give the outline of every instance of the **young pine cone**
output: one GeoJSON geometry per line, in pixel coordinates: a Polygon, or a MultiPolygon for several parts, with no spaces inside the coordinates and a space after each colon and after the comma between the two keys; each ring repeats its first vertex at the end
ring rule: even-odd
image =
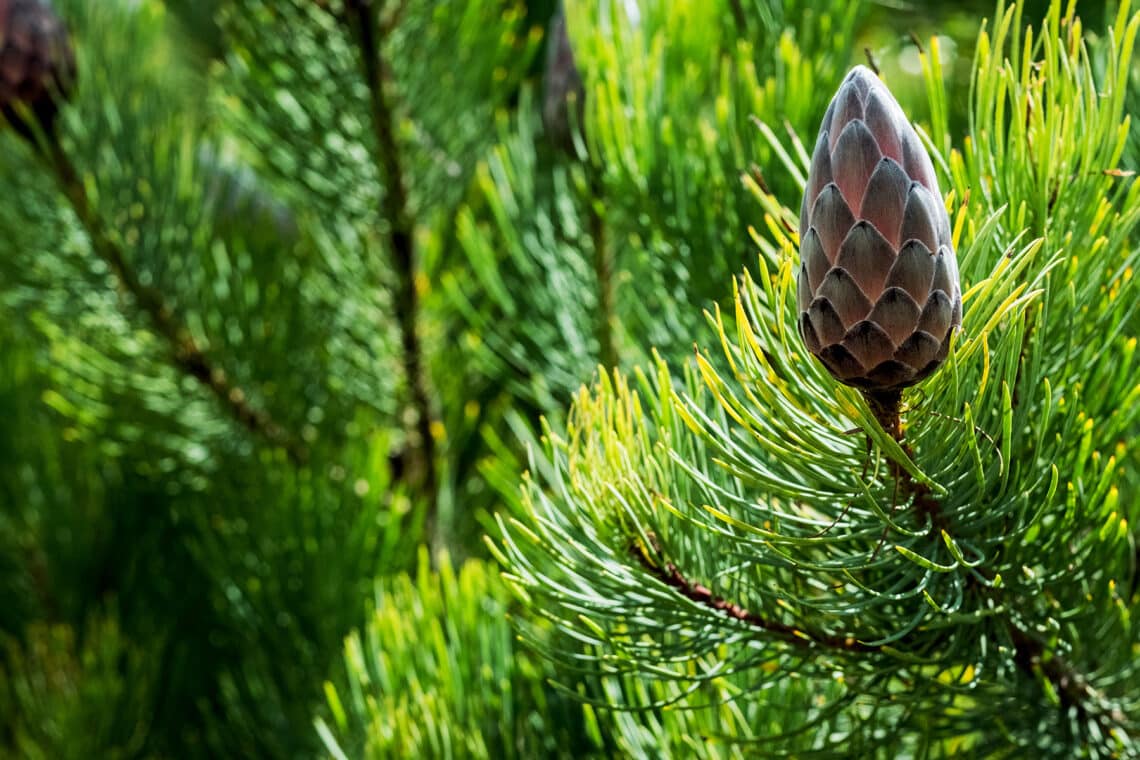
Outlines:
{"type": "Polygon", "coordinates": [[[28,107],[42,129],[51,129],[58,107],[58,99],[65,97],[76,74],[75,58],[65,25],[55,12],[49,0],[0,0],[0,114],[21,134],[30,137],[33,132],[15,107],[18,103],[28,107]]]}
{"type": "Polygon", "coordinates": [[[947,356],[953,329],[961,323],[961,291],[948,218],[930,158],[912,127],[888,88],[867,68],[859,65],[847,75],[825,114],[815,147],[800,218],[801,254],[797,293],[800,332],[807,347],[839,381],[871,392],[900,389],[918,382],[932,373],[947,356]]]}
{"type": "Polygon", "coordinates": [[[576,125],[580,127],[585,113],[584,87],[567,30],[565,14],[560,5],[550,23],[547,41],[547,55],[544,82],[543,124],[548,138],[553,145],[568,154],[574,154],[573,130],[576,125]]]}

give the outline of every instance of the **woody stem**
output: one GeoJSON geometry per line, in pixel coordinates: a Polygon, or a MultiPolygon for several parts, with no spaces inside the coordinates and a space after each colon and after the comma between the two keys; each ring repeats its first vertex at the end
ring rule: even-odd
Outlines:
{"type": "Polygon", "coordinates": [[[901,424],[901,389],[889,389],[887,390],[864,391],[864,395],[874,416],[882,427],[893,439],[901,444],[903,439],[901,424]]]}

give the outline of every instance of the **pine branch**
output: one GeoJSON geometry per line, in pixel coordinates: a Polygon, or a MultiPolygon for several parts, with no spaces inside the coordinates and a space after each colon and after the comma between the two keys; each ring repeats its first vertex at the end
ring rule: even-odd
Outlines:
{"type": "Polygon", "coordinates": [[[730,4],[733,18],[737,26],[738,30],[742,32],[748,28],[748,20],[740,0],[731,0],[730,4]]]}
{"type": "MultiPolygon", "coordinates": [[[[905,439],[902,424],[902,393],[900,389],[868,391],[863,393],[876,420],[888,435],[896,441],[908,457],[914,459],[914,453],[905,439]]],[[[899,486],[903,496],[909,495],[913,497],[912,506],[920,515],[929,518],[931,535],[936,535],[950,528],[938,501],[927,484],[917,481],[910,477],[902,467],[892,462],[891,472],[899,486]]]]}
{"type": "Polygon", "coordinates": [[[1062,711],[1074,707],[1083,720],[1094,720],[1105,740],[1110,740],[1118,729],[1122,729],[1128,720],[1120,709],[1107,704],[1103,695],[1089,683],[1087,678],[1068,662],[1046,647],[1044,643],[1028,635],[1010,621],[1007,625],[1014,647],[1014,658],[1019,668],[1029,676],[1036,677],[1038,670],[1049,682],[1060,699],[1062,711]]]}
{"type": "Polygon", "coordinates": [[[897,442],[904,446],[903,439],[900,408],[901,404],[901,390],[897,389],[874,391],[864,391],[864,397],[867,401],[873,415],[885,431],[897,442]]]}
{"type": "MultiPolygon", "coordinates": [[[[1029,635],[1010,620],[1006,620],[1005,625],[1014,647],[1014,660],[1023,673],[1035,680],[1041,674],[1061,700],[1060,710],[1074,708],[1083,718],[1095,721],[1103,737],[1109,739],[1128,722],[1120,709],[1107,704],[1105,698],[1080,671],[1041,641],[1029,635]]],[[[868,654],[882,651],[879,647],[867,645],[854,638],[813,632],[766,618],[720,596],[707,587],[691,580],[671,561],[659,566],[639,543],[630,547],[630,553],[646,572],[690,601],[716,611],[725,617],[743,622],[789,644],[809,648],[814,646],[851,653],[868,654]]],[[[917,505],[924,510],[930,510],[933,524],[942,524],[944,518],[937,512],[938,503],[922,484],[912,484],[917,505]]]]}
{"type": "Polygon", "coordinates": [[[93,250],[110,269],[122,287],[149,317],[156,332],[167,342],[173,364],[181,371],[197,380],[215,396],[230,416],[249,431],[264,438],[273,445],[282,447],[294,464],[301,464],[309,458],[307,448],[294,436],[279,425],[268,412],[253,405],[244,391],[228,379],[224,370],[216,366],[197,343],[186,326],[179,321],[171,306],[157,289],[145,285],[127,261],[121,249],[108,234],[103,221],[92,207],[85,185],[76,168],[55,137],[49,135],[37,151],[46,161],[89,239],[93,250]]]}
{"type": "Polygon", "coordinates": [[[395,133],[396,116],[385,88],[387,66],[381,49],[382,35],[390,31],[387,25],[378,29],[377,17],[378,5],[370,0],[349,0],[346,5],[361,53],[363,71],[369,91],[372,123],[376,142],[374,157],[382,183],[381,212],[387,224],[388,245],[397,279],[395,303],[401,338],[403,368],[409,388],[414,419],[409,430],[409,456],[407,479],[428,503],[427,526],[429,535],[436,535],[437,480],[430,395],[428,391],[423,349],[418,332],[420,302],[416,284],[415,224],[409,209],[407,179],[395,133]]]}
{"type": "Polygon", "coordinates": [[[786,643],[802,647],[820,646],[826,648],[858,653],[878,652],[879,648],[862,643],[851,637],[843,637],[809,631],[766,618],[722,597],[716,595],[708,588],[687,578],[673,562],[667,562],[662,566],[654,562],[641,545],[633,545],[630,551],[640,565],[651,575],[689,600],[718,612],[728,618],[740,621],[765,632],[786,643]]]}
{"type": "Polygon", "coordinates": [[[608,368],[617,366],[618,358],[614,334],[614,325],[616,317],[616,296],[613,270],[614,266],[612,252],[609,247],[605,222],[601,209],[603,202],[603,186],[599,176],[600,170],[590,166],[592,177],[592,198],[588,210],[589,229],[593,247],[593,263],[597,289],[598,311],[598,319],[597,328],[601,363],[608,368]]]}
{"type": "MultiPolygon", "coordinates": [[[[1011,620],[1004,620],[1007,633],[1014,646],[1014,660],[1021,671],[1034,680],[1040,675],[1047,679],[1052,689],[1060,697],[1062,711],[1073,707],[1083,718],[1095,721],[1103,737],[1111,739],[1115,729],[1124,727],[1127,719],[1121,710],[1106,704],[1104,696],[1091,685],[1087,677],[1050,647],[1040,640],[1031,636],[1011,620]]],[[[913,496],[912,507],[930,520],[932,534],[946,532],[950,526],[939,504],[927,485],[915,481],[900,468],[896,467],[893,474],[903,482],[901,490],[913,496]]],[[[891,397],[867,395],[875,417],[889,434],[898,442],[908,456],[913,456],[913,452],[903,438],[899,408],[900,393],[894,390],[891,397]]],[[[985,577],[990,575],[982,568],[976,569],[985,577]]],[[[983,589],[991,592],[994,587],[988,586],[983,589]]]]}

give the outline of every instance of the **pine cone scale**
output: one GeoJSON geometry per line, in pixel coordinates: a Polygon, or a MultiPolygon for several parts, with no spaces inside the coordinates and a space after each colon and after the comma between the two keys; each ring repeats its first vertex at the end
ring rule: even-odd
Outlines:
{"type": "Polygon", "coordinates": [[[895,358],[906,365],[914,367],[924,367],[934,360],[940,347],[941,342],[925,331],[915,331],[907,340],[902,343],[896,352],[895,358]]]}
{"type": "Polygon", "coordinates": [[[902,215],[902,223],[899,236],[899,242],[916,240],[922,243],[929,252],[938,248],[938,234],[934,225],[934,220],[937,216],[937,207],[928,190],[918,182],[912,182],[908,188],[906,200],[902,215]]]}
{"type": "Polygon", "coordinates": [[[835,255],[828,256],[817,231],[813,228],[808,230],[801,247],[803,260],[804,276],[802,285],[808,288],[806,300],[810,302],[812,293],[816,291],[822,283],[824,278],[834,262],[835,255]]]}
{"type": "Polygon", "coordinates": [[[889,158],[901,165],[905,163],[902,142],[897,135],[908,125],[905,116],[897,104],[890,100],[884,100],[875,91],[869,95],[865,119],[870,130],[876,136],[879,147],[885,157],[889,158]]]}
{"type": "Polygon", "coordinates": [[[916,328],[922,311],[917,302],[902,288],[893,286],[886,289],[871,311],[868,320],[884,327],[894,345],[899,345],[907,339],[916,328]]]}
{"type": "Polygon", "coordinates": [[[895,251],[900,244],[900,236],[904,211],[912,182],[898,163],[889,157],[884,157],[877,166],[869,180],[860,210],[860,217],[870,222],[886,239],[895,251]]]}
{"type": "Polygon", "coordinates": [[[829,262],[834,263],[840,246],[855,222],[855,218],[837,186],[832,183],[823,188],[813,206],[810,229],[816,231],[829,262]]]}
{"type": "Polygon", "coordinates": [[[812,302],[808,312],[804,317],[808,318],[821,345],[840,343],[846,334],[846,330],[839,316],[831,302],[825,298],[817,298],[812,302]]]}
{"type": "Polygon", "coordinates": [[[894,357],[895,346],[884,330],[875,323],[869,320],[864,320],[859,322],[850,329],[841,344],[866,368],[872,368],[894,357]]]}
{"type": "MultiPolygon", "coordinates": [[[[858,277],[852,281],[866,297],[871,304],[881,296],[887,278],[896,258],[895,249],[873,224],[866,220],[861,220],[853,226],[840,247],[834,266],[858,277]]],[[[859,318],[866,317],[866,311],[859,318]]]]}
{"type": "Polygon", "coordinates": [[[913,298],[917,304],[924,304],[928,299],[934,275],[934,258],[929,248],[919,239],[910,239],[902,248],[893,264],[885,286],[900,288],[913,298]]]}
{"type": "Polygon", "coordinates": [[[817,292],[817,299],[823,299],[831,305],[839,317],[845,329],[850,329],[869,314],[873,305],[847,269],[837,266],[829,271],[817,292]]]}
{"type": "Polygon", "coordinates": [[[832,152],[833,180],[838,186],[850,209],[860,208],[871,176],[882,157],[878,144],[864,122],[857,120],[849,123],[840,135],[832,152]]]}

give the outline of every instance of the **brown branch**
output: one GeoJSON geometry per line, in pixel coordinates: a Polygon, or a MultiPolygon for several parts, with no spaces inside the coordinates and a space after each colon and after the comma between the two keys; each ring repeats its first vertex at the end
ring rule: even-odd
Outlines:
{"type": "Polygon", "coordinates": [[[663,566],[656,563],[640,545],[633,545],[630,552],[648,573],[689,600],[720,613],[728,618],[743,622],[766,633],[786,643],[808,648],[816,646],[856,653],[870,653],[880,651],[877,647],[867,645],[852,638],[807,631],[778,621],[770,620],[735,603],[726,600],[701,584],[691,581],[672,562],[666,562],[663,566]]]}
{"type": "Polygon", "coordinates": [[[588,207],[589,227],[593,248],[593,262],[598,301],[597,330],[600,359],[605,367],[617,367],[618,357],[614,333],[616,318],[616,301],[613,254],[609,247],[606,227],[602,212],[599,207],[603,204],[604,186],[600,176],[602,170],[592,166],[588,168],[592,175],[592,195],[588,207]]]}
{"type": "Polygon", "coordinates": [[[370,0],[347,0],[346,9],[360,49],[362,70],[369,90],[371,115],[375,141],[374,158],[382,185],[380,210],[387,227],[387,242],[397,279],[395,306],[400,331],[403,367],[411,398],[411,420],[407,431],[409,455],[404,477],[428,503],[427,523],[429,536],[437,533],[437,484],[435,443],[432,433],[432,411],[422,346],[418,332],[420,301],[416,285],[416,254],[414,238],[414,222],[409,207],[407,179],[396,134],[396,116],[385,86],[387,66],[380,48],[382,40],[378,33],[386,32],[378,24],[377,5],[370,0]]]}
{"type": "MultiPolygon", "coordinates": [[[[905,440],[902,426],[901,409],[902,393],[900,388],[875,391],[864,391],[864,396],[876,421],[900,446],[908,457],[914,459],[914,453],[905,440]]],[[[898,464],[891,462],[891,473],[904,496],[909,495],[913,498],[911,505],[919,514],[928,517],[931,523],[930,533],[934,535],[950,527],[942,512],[940,505],[927,484],[916,481],[898,464]]]]}
{"type": "Polygon", "coordinates": [[[903,443],[903,437],[901,425],[901,389],[889,389],[877,391],[864,391],[863,395],[867,401],[873,415],[880,425],[896,442],[903,443]]]}
{"type": "Polygon", "coordinates": [[[155,331],[168,345],[172,362],[179,370],[199,381],[215,396],[232,418],[251,432],[261,436],[273,445],[282,447],[293,462],[299,464],[307,460],[307,448],[277,423],[268,412],[251,404],[245,392],[228,379],[223,369],[214,365],[184,324],[180,322],[160,291],[142,282],[106,229],[101,218],[92,207],[83,180],[53,134],[37,149],[48,163],[62,191],[87,234],[93,250],[109,268],[122,288],[149,317],[155,331]]]}
{"type": "Polygon", "coordinates": [[[397,4],[388,14],[387,18],[383,19],[380,25],[380,38],[382,39],[386,37],[398,26],[407,8],[409,0],[397,0],[397,4]]]}
{"type": "Polygon", "coordinates": [[[1049,682],[1059,698],[1062,712],[1073,707],[1084,720],[1090,719],[1096,723],[1106,741],[1114,735],[1114,730],[1127,724],[1127,719],[1120,708],[1108,704],[1103,694],[1089,683],[1088,679],[1066,660],[1048,649],[1043,642],[1030,636],[1011,622],[1007,621],[1008,632],[1014,645],[1014,659],[1018,666],[1025,674],[1035,678],[1038,672],[1049,682]]]}
{"type": "Polygon", "coordinates": [[[864,47],[864,52],[869,68],[873,71],[876,76],[879,76],[881,72],[878,64],[870,47],[864,47]]]}
{"type": "Polygon", "coordinates": [[[740,0],[731,0],[730,5],[733,17],[739,32],[746,32],[748,29],[748,20],[740,0]]]}

